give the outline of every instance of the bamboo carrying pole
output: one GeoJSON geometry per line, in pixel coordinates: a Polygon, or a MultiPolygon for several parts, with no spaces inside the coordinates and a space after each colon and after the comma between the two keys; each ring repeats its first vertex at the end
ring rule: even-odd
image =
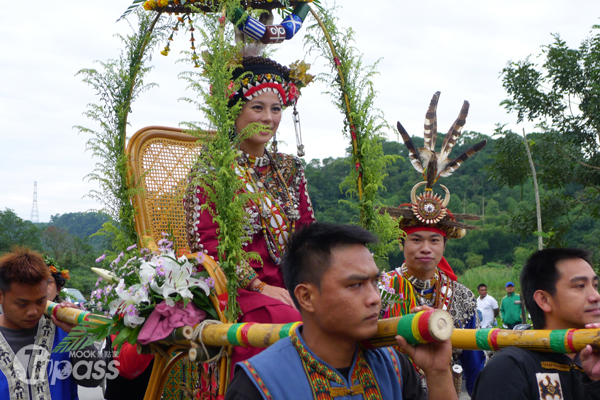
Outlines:
{"type": "MultiPolygon", "coordinates": [[[[498,350],[505,347],[519,347],[532,350],[562,353],[577,353],[589,344],[596,350],[600,350],[600,329],[538,330],[519,331],[496,329],[454,329],[450,316],[446,311],[435,310],[378,321],[377,334],[372,338],[361,343],[362,348],[375,348],[396,345],[395,336],[400,334],[411,344],[431,342],[450,338],[453,348],[469,350],[498,350]]],[[[200,338],[195,339],[207,346],[218,347],[232,345],[248,347],[268,347],[280,339],[286,337],[299,326],[300,322],[286,324],[266,324],[250,323],[228,324],[211,324],[204,327],[200,338]]],[[[94,314],[73,308],[57,308],[55,303],[48,302],[46,313],[55,316],[62,321],[74,324],[95,318],[94,314]]],[[[176,329],[166,343],[173,340],[179,341],[192,339],[193,330],[188,327],[176,329]]]]}

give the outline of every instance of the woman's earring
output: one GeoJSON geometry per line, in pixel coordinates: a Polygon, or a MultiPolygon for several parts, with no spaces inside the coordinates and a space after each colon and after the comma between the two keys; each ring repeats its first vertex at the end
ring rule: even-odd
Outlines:
{"type": "Polygon", "coordinates": [[[298,157],[302,157],[305,155],[304,146],[302,142],[301,130],[299,114],[296,108],[296,104],[294,101],[293,108],[293,119],[296,136],[297,149],[297,153],[298,157]]]}
{"type": "Polygon", "coordinates": [[[273,136],[272,144],[271,147],[273,155],[274,160],[278,151],[277,146],[277,141],[276,132],[273,136]]]}

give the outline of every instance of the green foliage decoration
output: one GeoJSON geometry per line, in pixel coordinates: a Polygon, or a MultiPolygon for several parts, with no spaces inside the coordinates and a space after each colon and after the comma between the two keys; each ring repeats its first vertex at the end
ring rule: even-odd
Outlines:
{"type": "Polygon", "coordinates": [[[83,81],[94,89],[100,97],[100,104],[88,104],[88,110],[83,114],[100,125],[100,130],[95,130],[81,126],[74,127],[81,133],[92,135],[87,144],[87,150],[100,159],[92,173],[88,174],[86,178],[99,184],[101,190],[92,190],[88,196],[102,204],[104,210],[117,224],[121,243],[130,243],[138,241],[134,223],[135,210],[130,199],[136,192],[136,182],[132,182],[128,174],[125,151],[126,141],[126,131],[131,105],[139,95],[156,85],[144,83],[144,78],[153,67],[145,65],[151,60],[152,55],[151,50],[163,36],[164,26],[159,25],[160,13],[153,16],[143,12],[137,12],[138,24],[137,31],[127,36],[118,35],[126,48],[117,59],[111,59],[105,62],[99,62],[101,69],[81,69],[77,74],[83,76],[83,81]]]}
{"type": "Polygon", "coordinates": [[[334,98],[333,102],[345,117],[344,122],[344,135],[352,141],[353,149],[349,162],[351,170],[339,188],[352,198],[358,198],[358,203],[342,199],[339,204],[344,204],[356,210],[358,215],[358,224],[377,235],[381,241],[372,247],[376,258],[381,258],[398,246],[402,232],[395,221],[387,214],[380,214],[377,209],[383,204],[380,193],[386,190],[383,181],[388,176],[386,168],[402,157],[384,153],[382,143],[385,137],[384,130],[390,128],[383,118],[382,112],[374,107],[376,92],[373,86],[372,77],[377,74],[376,69],[378,62],[373,65],[364,65],[362,56],[354,46],[354,32],[351,28],[341,29],[338,19],[334,15],[335,7],[313,15],[318,18],[318,24],[308,28],[305,40],[310,52],[316,52],[323,56],[330,64],[331,72],[322,74],[317,78],[322,81],[334,84],[328,94],[334,98]]]}
{"type": "Polygon", "coordinates": [[[248,253],[243,250],[243,243],[249,240],[244,229],[244,222],[247,218],[245,208],[253,196],[243,191],[243,181],[239,179],[238,158],[240,154],[239,145],[246,138],[265,130],[265,126],[253,123],[235,136],[235,121],[242,107],[242,102],[228,108],[229,98],[233,91],[232,71],[235,69],[239,46],[232,45],[234,38],[233,26],[219,16],[233,13],[239,5],[239,0],[227,0],[219,3],[220,8],[213,14],[207,13],[202,20],[203,25],[198,30],[198,39],[204,51],[201,60],[202,72],[184,72],[180,76],[188,82],[188,87],[199,94],[200,101],[188,98],[184,100],[196,105],[204,114],[208,122],[202,125],[189,122],[185,124],[189,129],[189,133],[198,137],[202,141],[203,149],[196,163],[195,170],[201,173],[195,174],[190,186],[202,188],[207,200],[201,208],[209,212],[219,227],[217,231],[218,247],[218,259],[227,279],[228,302],[225,312],[226,318],[231,321],[236,319],[240,311],[236,296],[239,286],[236,274],[236,267],[247,262],[251,259],[260,260],[258,253],[248,253]]]}

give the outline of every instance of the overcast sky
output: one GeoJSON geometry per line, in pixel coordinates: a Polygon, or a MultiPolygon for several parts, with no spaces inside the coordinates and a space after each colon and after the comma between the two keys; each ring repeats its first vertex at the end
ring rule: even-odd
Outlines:
{"type": "MultiPolygon", "coordinates": [[[[420,1],[388,0],[363,1],[343,0],[339,16],[341,25],[352,27],[367,65],[382,57],[374,83],[379,93],[375,103],[392,125],[399,119],[411,135],[422,135],[424,115],[432,94],[439,89],[442,93],[438,109],[438,129],[445,133],[458,114],[463,100],[469,100],[471,106],[465,129],[491,134],[496,123],[506,123],[515,130],[515,116],[506,114],[499,104],[505,97],[499,76],[509,60],[517,61],[540,52],[540,47],[553,41],[550,33],[559,33],[569,46],[576,47],[590,35],[591,26],[600,22],[600,2],[593,0],[508,0],[501,2],[424,0],[420,1]]],[[[94,61],[119,57],[120,42],[113,34],[131,32],[127,21],[115,22],[132,1],[103,1],[69,0],[56,4],[36,0],[27,3],[27,13],[15,10],[0,13],[0,136],[0,210],[11,208],[23,219],[31,219],[34,181],[37,181],[39,220],[44,223],[53,215],[99,208],[98,204],[83,197],[97,186],[85,179],[97,163],[85,149],[89,136],[77,133],[73,126],[99,127],[82,115],[87,104],[99,101],[93,92],[76,74],[80,69],[94,67],[94,61]]],[[[143,94],[134,104],[127,136],[148,125],[178,126],[181,121],[202,120],[202,114],[190,105],[177,101],[181,96],[194,96],[176,76],[188,67],[175,61],[180,58],[178,51],[188,47],[188,39],[181,35],[176,39],[168,58],[156,53],[152,64],[156,67],[146,80],[160,86],[143,94]]],[[[331,99],[321,93],[328,88],[323,84],[313,84],[304,90],[299,105],[307,159],[343,156],[349,141],[342,136],[342,116],[331,104],[331,99]]],[[[305,57],[301,36],[284,43],[274,57],[285,65],[305,57]]],[[[283,116],[279,137],[293,147],[295,138],[289,109],[283,116]]],[[[325,70],[309,55],[306,60],[314,63],[313,73],[325,70]]],[[[390,139],[397,140],[395,132],[390,132],[390,139]]]]}

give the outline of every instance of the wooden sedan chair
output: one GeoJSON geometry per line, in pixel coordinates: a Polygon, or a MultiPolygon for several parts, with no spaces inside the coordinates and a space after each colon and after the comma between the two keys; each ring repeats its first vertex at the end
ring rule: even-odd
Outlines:
{"type": "MultiPolygon", "coordinates": [[[[157,243],[162,237],[163,232],[171,233],[178,249],[189,252],[186,234],[183,204],[182,200],[187,182],[186,178],[199,153],[200,145],[197,138],[185,133],[181,129],[155,126],[151,126],[142,129],[135,133],[129,142],[126,150],[132,181],[137,188],[141,188],[132,199],[136,210],[135,223],[141,246],[154,250],[158,249],[157,243]]],[[[156,344],[152,346],[155,356],[154,364],[149,384],[144,400],[160,400],[169,372],[180,359],[187,356],[190,349],[189,343],[181,342],[168,345],[156,344]]],[[[215,282],[216,295],[226,294],[226,278],[220,267],[208,256],[203,265],[215,282]]],[[[218,394],[224,394],[228,381],[229,357],[222,357],[219,361],[218,394]]],[[[211,299],[222,323],[228,322],[223,314],[216,296],[212,294],[211,299]]],[[[204,368],[197,368],[202,374],[204,368]]],[[[187,256],[195,258],[195,253],[187,256]]]]}

